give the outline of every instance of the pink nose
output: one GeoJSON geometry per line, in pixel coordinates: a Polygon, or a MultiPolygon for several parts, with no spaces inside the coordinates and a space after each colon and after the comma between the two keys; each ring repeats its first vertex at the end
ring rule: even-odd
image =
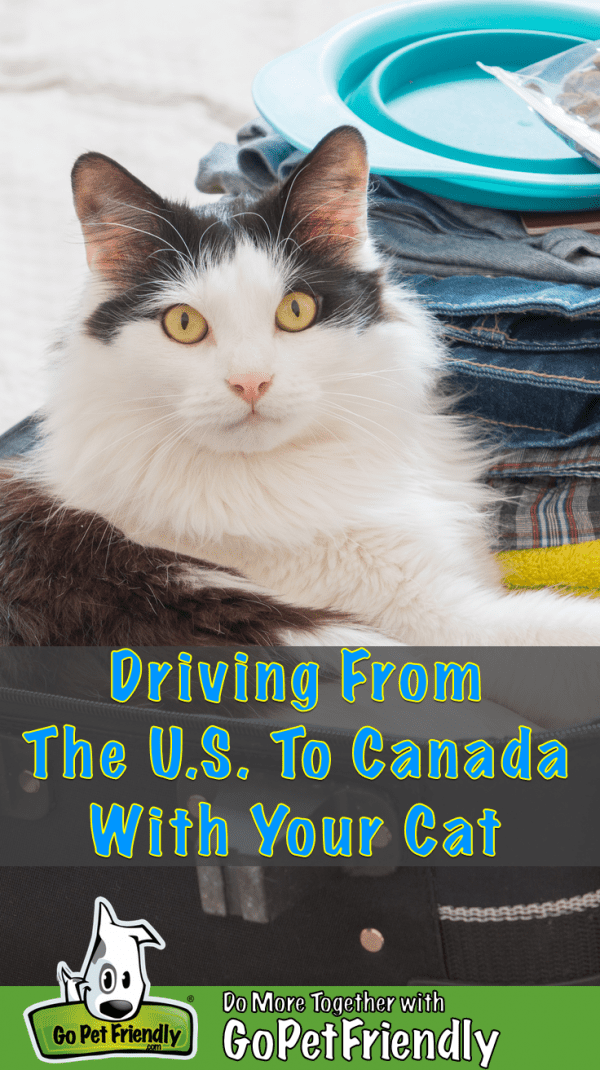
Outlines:
{"type": "Polygon", "coordinates": [[[266,393],[272,381],[272,377],[261,374],[250,374],[246,375],[234,375],[227,380],[231,389],[248,403],[252,404],[257,401],[260,397],[266,393]]]}

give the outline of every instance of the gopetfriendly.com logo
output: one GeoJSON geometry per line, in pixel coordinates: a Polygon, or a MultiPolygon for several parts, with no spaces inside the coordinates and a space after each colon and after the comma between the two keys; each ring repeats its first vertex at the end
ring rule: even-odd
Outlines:
{"type": "Polygon", "coordinates": [[[92,935],[80,973],[73,973],[64,961],[56,967],[62,998],[28,1007],[24,1015],[35,1052],[40,1060],[54,1063],[124,1055],[191,1058],[195,1055],[197,1043],[197,1021],[195,1011],[183,1003],[171,1000],[155,1000],[148,996],[150,988],[145,965],[145,947],[164,948],[164,940],[150,924],[143,920],[124,922],[118,919],[110,903],[98,896],[95,906],[92,935]]]}

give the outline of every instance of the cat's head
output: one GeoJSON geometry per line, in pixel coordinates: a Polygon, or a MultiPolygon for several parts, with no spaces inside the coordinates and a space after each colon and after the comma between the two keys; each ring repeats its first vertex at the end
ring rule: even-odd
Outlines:
{"type": "Polygon", "coordinates": [[[331,387],[365,371],[364,334],[385,321],[381,273],[367,234],[368,165],[364,140],[353,127],[342,127],[327,135],[283,185],[258,198],[243,197],[210,205],[197,211],[161,198],[117,163],[95,152],[80,157],[72,171],[75,206],[82,225],[93,283],[81,331],[88,375],[96,376],[99,397],[114,383],[115,395],[131,398],[131,412],[146,410],[147,423],[154,421],[157,434],[217,452],[263,453],[289,442],[344,426],[346,405],[333,398],[331,387]]]}

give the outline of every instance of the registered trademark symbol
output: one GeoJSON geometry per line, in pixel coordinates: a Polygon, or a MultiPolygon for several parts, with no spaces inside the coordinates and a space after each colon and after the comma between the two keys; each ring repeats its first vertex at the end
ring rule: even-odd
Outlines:
{"type": "Polygon", "coordinates": [[[187,1000],[189,1003],[193,1003],[194,1001],[194,996],[195,995],[191,994],[187,996],[187,1000]]]}

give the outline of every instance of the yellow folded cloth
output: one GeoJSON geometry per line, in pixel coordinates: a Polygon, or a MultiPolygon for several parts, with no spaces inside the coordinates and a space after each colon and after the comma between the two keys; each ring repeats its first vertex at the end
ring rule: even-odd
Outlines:
{"type": "Polygon", "coordinates": [[[503,572],[503,582],[509,589],[529,588],[560,587],[567,593],[600,596],[600,540],[577,544],[554,547],[501,552],[497,555],[503,572]]]}

